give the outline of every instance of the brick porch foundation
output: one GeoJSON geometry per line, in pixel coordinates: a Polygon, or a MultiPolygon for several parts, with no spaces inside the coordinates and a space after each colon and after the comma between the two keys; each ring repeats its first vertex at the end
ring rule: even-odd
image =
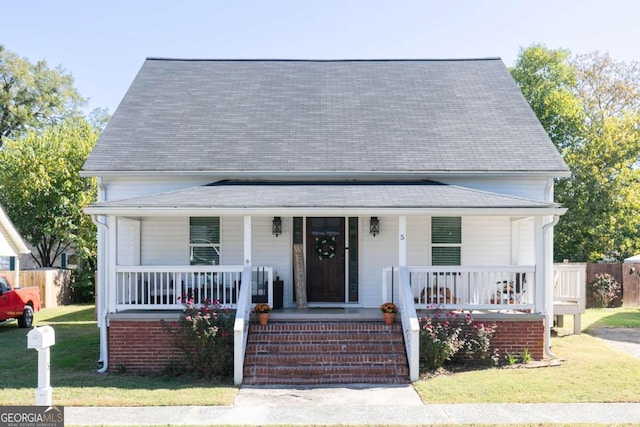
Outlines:
{"type": "Polygon", "coordinates": [[[108,330],[109,366],[108,370],[112,372],[122,370],[133,373],[159,372],[166,368],[171,361],[181,361],[182,354],[173,347],[173,338],[166,328],[176,324],[175,320],[165,320],[163,324],[157,317],[153,319],[111,319],[108,330]]]}
{"type": "Polygon", "coordinates": [[[508,353],[517,355],[521,355],[526,349],[536,361],[544,358],[544,319],[537,321],[490,321],[498,326],[495,335],[491,341],[491,351],[493,354],[494,349],[498,349],[501,358],[508,353]]]}
{"type": "MultiPolygon", "coordinates": [[[[158,372],[166,368],[171,361],[177,362],[181,361],[181,354],[173,348],[173,338],[167,330],[168,326],[175,324],[178,314],[165,318],[164,322],[158,318],[157,314],[149,314],[126,317],[118,315],[110,319],[108,336],[109,358],[109,371],[114,372],[120,370],[133,373],[158,372]]],[[[512,316],[508,319],[498,320],[496,315],[474,316],[474,320],[497,324],[497,331],[492,340],[491,353],[495,348],[499,351],[501,359],[507,352],[519,356],[526,348],[535,360],[544,359],[544,317],[537,315],[512,316]]]]}

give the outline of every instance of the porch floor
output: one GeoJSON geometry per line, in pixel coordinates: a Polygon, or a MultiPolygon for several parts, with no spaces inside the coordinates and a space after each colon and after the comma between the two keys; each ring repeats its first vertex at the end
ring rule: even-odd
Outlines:
{"type": "Polygon", "coordinates": [[[363,321],[378,321],[382,319],[382,314],[378,308],[323,308],[306,308],[302,309],[296,308],[289,308],[272,310],[269,317],[270,321],[363,321]]]}
{"type": "MultiPolygon", "coordinates": [[[[347,307],[331,307],[305,308],[301,309],[293,307],[294,308],[288,308],[272,310],[269,317],[270,321],[352,321],[356,322],[361,321],[382,321],[382,312],[377,308],[347,307]]],[[[496,319],[501,320],[531,318],[538,318],[542,315],[514,310],[471,310],[471,314],[478,319],[496,319]]],[[[419,318],[433,312],[433,310],[416,309],[419,318]]],[[[399,321],[399,315],[396,315],[396,321],[399,321]]]]}

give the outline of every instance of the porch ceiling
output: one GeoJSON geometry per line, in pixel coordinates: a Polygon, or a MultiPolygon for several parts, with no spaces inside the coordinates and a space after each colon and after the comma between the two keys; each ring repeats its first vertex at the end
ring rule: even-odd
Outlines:
{"type": "Polygon", "coordinates": [[[85,209],[88,214],[119,214],[126,215],[146,213],[186,213],[191,214],[201,211],[227,213],[236,212],[244,214],[275,213],[328,212],[337,211],[350,214],[391,212],[408,214],[429,212],[450,214],[472,212],[477,214],[500,213],[523,215],[554,215],[563,214],[565,210],[555,204],[428,181],[410,182],[322,182],[318,183],[222,181],[177,191],[130,199],[96,203],[85,209]]]}

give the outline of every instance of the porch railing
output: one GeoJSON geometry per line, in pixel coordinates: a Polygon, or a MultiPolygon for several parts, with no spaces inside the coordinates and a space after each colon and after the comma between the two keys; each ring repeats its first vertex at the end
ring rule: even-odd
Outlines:
{"type": "Polygon", "coordinates": [[[234,326],[234,384],[241,385],[243,380],[243,370],[248,333],[249,319],[252,308],[252,293],[248,290],[250,289],[248,277],[250,271],[249,267],[245,267],[240,289],[234,326]]]}
{"type": "MultiPolygon", "coordinates": [[[[244,266],[116,266],[116,294],[115,309],[119,311],[132,309],[161,310],[180,309],[186,301],[192,299],[195,304],[217,301],[222,306],[236,308],[244,271],[244,266]]],[[[273,267],[254,267],[247,282],[253,299],[273,304],[273,267]]]]}
{"type": "Polygon", "coordinates": [[[556,318],[557,325],[562,327],[564,322],[563,315],[573,315],[573,330],[574,334],[581,334],[581,314],[585,312],[586,302],[586,264],[571,264],[559,263],[554,265],[553,272],[553,313],[556,318]]]}
{"type": "MultiPolygon", "coordinates": [[[[417,308],[424,308],[428,306],[437,306],[443,308],[472,309],[509,309],[526,310],[535,308],[535,266],[496,266],[478,267],[456,266],[408,266],[407,271],[408,279],[411,291],[411,297],[417,308]]],[[[383,268],[382,301],[398,301],[400,287],[400,271],[398,267],[383,268]]]]}
{"type": "Polygon", "coordinates": [[[417,381],[419,377],[419,323],[413,299],[413,295],[409,278],[409,273],[406,267],[399,268],[399,308],[405,344],[406,352],[409,364],[409,373],[410,381],[417,381]]]}
{"type": "Polygon", "coordinates": [[[586,265],[582,264],[570,264],[556,263],[553,267],[554,301],[561,302],[570,302],[577,303],[584,313],[585,306],[586,278],[586,265]]]}

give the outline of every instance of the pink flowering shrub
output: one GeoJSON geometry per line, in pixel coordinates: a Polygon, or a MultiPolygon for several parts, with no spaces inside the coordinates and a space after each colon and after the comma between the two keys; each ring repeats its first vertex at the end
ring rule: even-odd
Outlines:
{"type": "Polygon", "coordinates": [[[193,375],[204,378],[221,377],[229,377],[233,371],[233,325],[235,317],[235,311],[221,307],[218,301],[211,302],[207,301],[201,305],[196,305],[192,298],[185,302],[183,311],[178,322],[177,328],[173,330],[176,348],[183,354],[187,369],[193,375]]]}
{"type": "Polygon", "coordinates": [[[596,308],[608,308],[612,301],[620,295],[621,287],[614,277],[609,274],[605,273],[603,274],[597,274],[594,280],[587,285],[587,289],[594,296],[596,308]]]}
{"type": "Polygon", "coordinates": [[[423,366],[428,369],[433,370],[440,368],[447,362],[453,359],[462,360],[481,360],[486,358],[489,353],[490,340],[495,335],[496,324],[487,325],[483,323],[473,321],[469,312],[452,312],[443,313],[437,309],[432,316],[424,316],[420,321],[420,359],[423,366]]]}

